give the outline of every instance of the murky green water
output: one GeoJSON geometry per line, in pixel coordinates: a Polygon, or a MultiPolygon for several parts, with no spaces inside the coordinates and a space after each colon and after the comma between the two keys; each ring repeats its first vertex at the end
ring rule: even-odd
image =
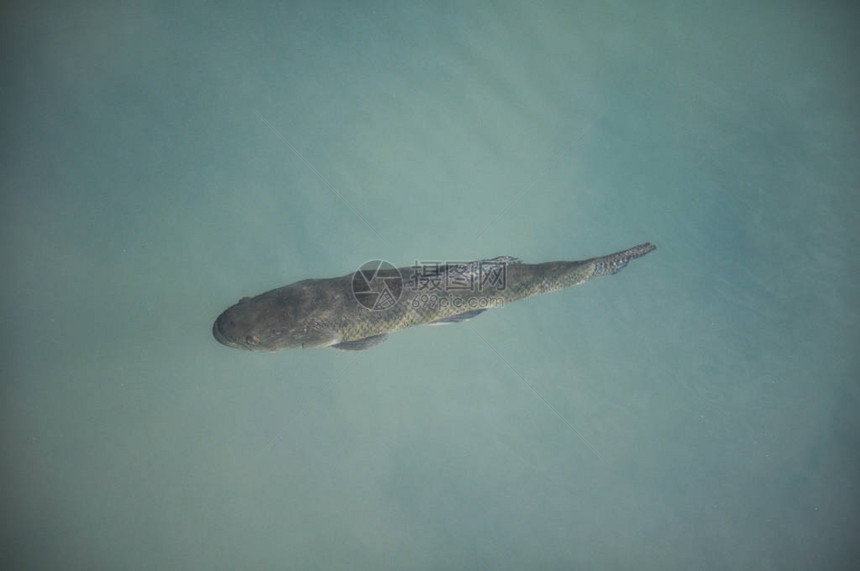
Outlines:
{"type": "Polygon", "coordinates": [[[253,3],[21,4],[5,9],[2,154],[2,449],[2,566],[6,569],[829,569],[851,568],[858,555],[858,346],[860,323],[858,204],[857,11],[840,4],[727,2],[717,6],[616,1],[587,3],[253,3]],[[366,261],[464,260],[509,255],[533,262],[604,255],[648,240],[660,248],[613,277],[494,310],[464,324],[403,331],[371,350],[353,355],[325,349],[257,355],[222,347],[211,336],[212,320],[237,299],[304,278],[344,275],[366,261]]]}

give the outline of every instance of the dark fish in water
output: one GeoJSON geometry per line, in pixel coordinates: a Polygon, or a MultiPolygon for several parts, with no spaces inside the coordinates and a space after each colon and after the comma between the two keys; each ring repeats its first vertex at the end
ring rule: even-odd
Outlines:
{"type": "Polygon", "coordinates": [[[260,351],[275,351],[283,349],[329,347],[350,351],[364,350],[383,342],[391,332],[418,325],[434,325],[466,321],[485,311],[517,300],[581,284],[594,278],[617,273],[630,261],[655,250],[654,244],[646,243],[610,255],[579,261],[560,261],[526,265],[516,258],[504,257],[458,263],[416,265],[399,269],[381,261],[365,264],[354,273],[337,278],[304,280],[249,298],[244,298],[221,314],[213,324],[213,335],[222,344],[240,349],[260,351]]]}

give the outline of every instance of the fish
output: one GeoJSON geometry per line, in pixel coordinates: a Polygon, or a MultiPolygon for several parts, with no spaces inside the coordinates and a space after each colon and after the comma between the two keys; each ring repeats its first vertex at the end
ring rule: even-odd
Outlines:
{"type": "Polygon", "coordinates": [[[272,352],[285,349],[329,347],[344,351],[360,351],[369,349],[385,341],[390,333],[420,325],[441,325],[465,322],[488,310],[519,300],[582,284],[595,278],[618,273],[631,261],[652,252],[657,247],[649,242],[605,256],[576,261],[560,261],[532,264],[507,256],[463,262],[416,262],[413,266],[397,268],[382,260],[373,260],[362,265],[353,273],[334,278],[302,280],[252,297],[245,297],[221,313],[214,322],[212,330],[214,338],[223,345],[243,350],[272,352]]]}

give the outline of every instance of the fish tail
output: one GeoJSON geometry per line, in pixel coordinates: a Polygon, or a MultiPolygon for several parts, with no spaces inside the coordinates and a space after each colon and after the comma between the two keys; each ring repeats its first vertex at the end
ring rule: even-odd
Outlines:
{"type": "Polygon", "coordinates": [[[618,273],[621,270],[632,260],[643,256],[654,250],[656,246],[649,243],[644,243],[623,251],[590,260],[593,267],[593,271],[592,278],[618,273]]]}

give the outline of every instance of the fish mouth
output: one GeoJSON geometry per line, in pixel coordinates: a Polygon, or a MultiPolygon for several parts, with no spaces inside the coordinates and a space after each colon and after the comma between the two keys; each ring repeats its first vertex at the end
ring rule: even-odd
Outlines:
{"type": "Polygon", "coordinates": [[[220,343],[226,346],[243,350],[252,351],[269,351],[274,350],[267,347],[256,334],[250,334],[238,337],[229,335],[225,332],[225,328],[228,332],[232,327],[233,323],[227,315],[229,310],[221,314],[213,324],[212,331],[214,338],[220,343]],[[225,327],[229,322],[229,326],[225,327]]]}
{"type": "Polygon", "coordinates": [[[241,348],[241,346],[234,341],[225,336],[221,329],[222,323],[222,319],[224,318],[224,314],[221,314],[216,320],[213,325],[212,331],[215,339],[220,343],[226,346],[237,348],[241,348]]]}

